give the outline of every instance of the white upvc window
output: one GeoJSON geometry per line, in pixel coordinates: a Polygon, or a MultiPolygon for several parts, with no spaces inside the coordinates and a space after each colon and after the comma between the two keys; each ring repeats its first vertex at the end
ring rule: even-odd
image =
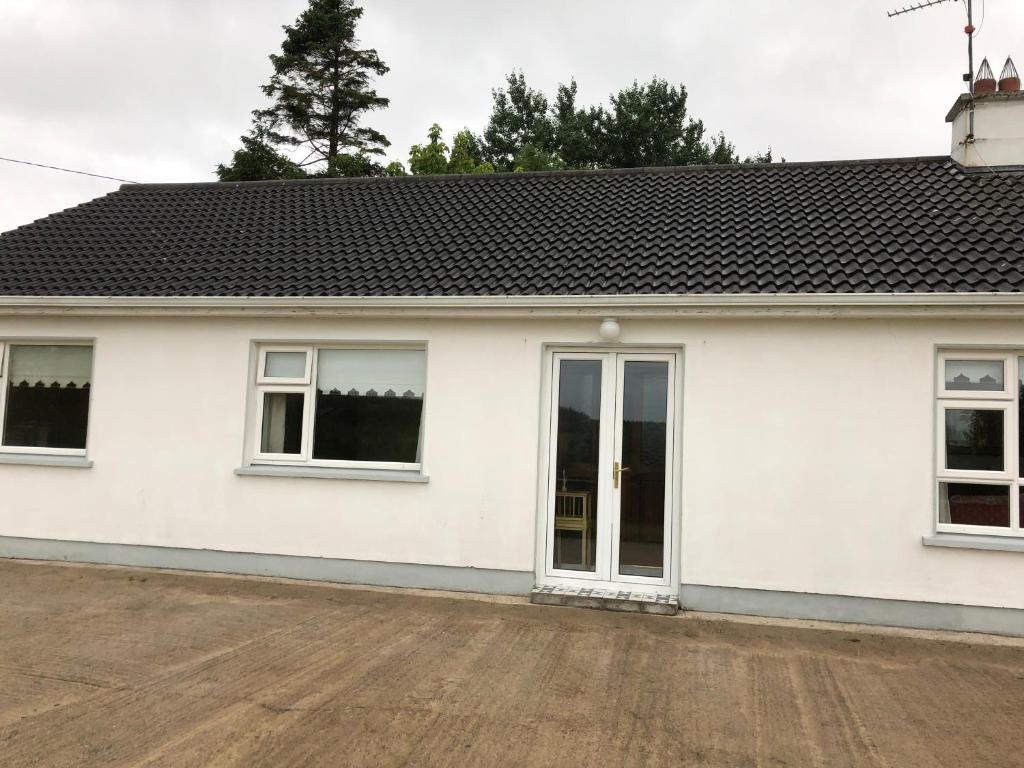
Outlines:
{"type": "Polygon", "coordinates": [[[937,369],[936,436],[936,531],[941,532],[1024,537],[1021,515],[1021,496],[1024,491],[1024,425],[1021,399],[1024,394],[1024,351],[947,350],[939,353],[937,369]]]}
{"type": "Polygon", "coordinates": [[[28,341],[8,339],[0,341],[0,453],[84,456],[86,452],[92,372],[93,347],[90,343],[78,342],[28,341]]]}
{"type": "Polygon", "coordinates": [[[253,386],[254,404],[251,463],[338,468],[421,470],[422,429],[426,371],[426,350],[421,346],[379,346],[332,344],[305,345],[276,343],[259,345],[253,386]]]}

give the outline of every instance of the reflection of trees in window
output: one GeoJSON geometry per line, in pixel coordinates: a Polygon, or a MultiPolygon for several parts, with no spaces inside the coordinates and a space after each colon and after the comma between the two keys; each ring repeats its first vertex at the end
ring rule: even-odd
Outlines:
{"type": "Polygon", "coordinates": [[[595,481],[599,454],[599,439],[600,421],[575,408],[563,406],[559,408],[556,467],[558,478],[559,488],[565,490],[592,490],[595,481]],[[565,489],[561,487],[565,479],[565,489]]]}
{"type": "Polygon", "coordinates": [[[1003,469],[1003,454],[1004,438],[1003,411],[994,409],[947,409],[945,436],[948,469],[999,471],[1003,469]]]}

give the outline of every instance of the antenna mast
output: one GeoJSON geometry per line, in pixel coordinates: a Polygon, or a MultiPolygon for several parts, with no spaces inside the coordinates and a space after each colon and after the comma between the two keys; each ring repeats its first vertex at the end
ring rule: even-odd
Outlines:
{"type": "MultiPolygon", "coordinates": [[[[969,107],[969,130],[965,142],[970,143],[974,142],[975,95],[973,53],[973,37],[975,30],[973,23],[973,0],[965,0],[967,13],[967,24],[964,29],[968,37],[968,71],[962,78],[968,85],[970,102],[969,107]]],[[[887,12],[887,16],[890,18],[921,10],[953,0],[925,0],[916,4],[887,12]]]]}

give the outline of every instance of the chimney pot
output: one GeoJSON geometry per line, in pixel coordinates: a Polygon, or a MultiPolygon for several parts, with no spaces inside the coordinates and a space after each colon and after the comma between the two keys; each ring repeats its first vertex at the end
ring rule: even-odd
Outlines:
{"type": "Polygon", "coordinates": [[[996,79],[987,59],[988,58],[984,58],[976,76],[974,84],[974,93],[979,94],[990,93],[996,91],[997,85],[996,79]]]}
{"type": "Polygon", "coordinates": [[[1021,87],[1019,74],[1011,57],[1008,56],[1001,73],[998,84],[998,88],[999,92],[1019,91],[1021,87]]]}

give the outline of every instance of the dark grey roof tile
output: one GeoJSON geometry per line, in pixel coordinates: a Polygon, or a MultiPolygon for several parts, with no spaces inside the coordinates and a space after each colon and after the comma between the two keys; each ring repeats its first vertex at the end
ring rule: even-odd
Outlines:
{"type": "Polygon", "coordinates": [[[320,180],[239,184],[129,185],[107,196],[0,235],[0,295],[231,296],[305,296],[794,293],[1013,291],[1024,290],[1024,174],[968,172],[943,157],[851,162],[396,179],[320,180]]]}

